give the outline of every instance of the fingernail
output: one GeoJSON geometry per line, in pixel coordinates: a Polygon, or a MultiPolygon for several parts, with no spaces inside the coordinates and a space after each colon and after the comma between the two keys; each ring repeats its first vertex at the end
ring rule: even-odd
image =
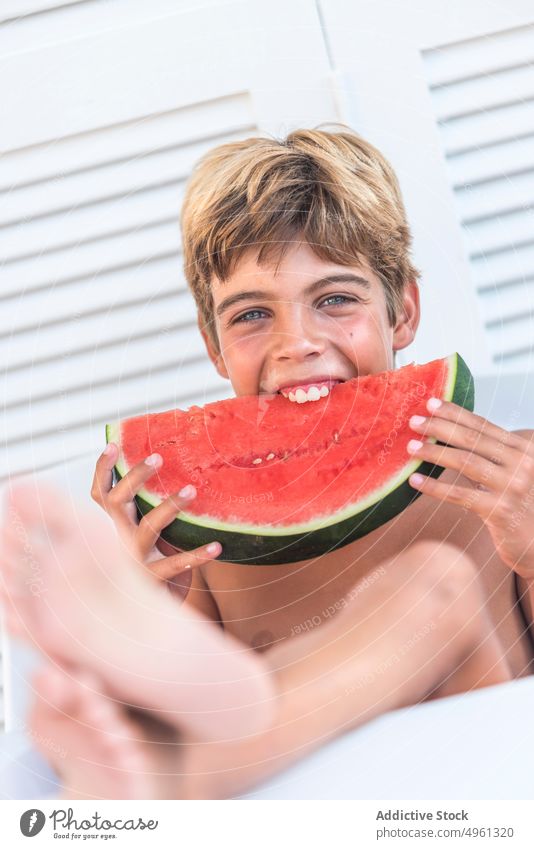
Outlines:
{"type": "Polygon", "coordinates": [[[420,485],[423,481],[423,475],[422,475],[418,473],[413,473],[410,477],[409,481],[415,485],[420,485]]]}
{"type": "Polygon", "coordinates": [[[216,555],[220,553],[222,549],[221,545],[217,542],[214,542],[209,544],[206,548],[207,553],[211,556],[212,555],[216,555]]]}
{"type": "Polygon", "coordinates": [[[105,450],[104,448],[103,454],[108,455],[108,456],[113,454],[115,450],[115,444],[111,442],[107,444],[105,450]]]}
{"type": "Polygon", "coordinates": [[[179,491],[179,497],[187,499],[192,498],[196,495],[196,489],[192,484],[187,485],[179,491]]]}
{"type": "Polygon", "coordinates": [[[432,397],[428,400],[427,404],[427,408],[430,412],[434,412],[436,410],[442,405],[442,401],[440,399],[432,397]]]}
{"type": "Polygon", "coordinates": [[[144,462],[149,466],[153,467],[157,467],[163,462],[161,457],[158,453],[154,453],[146,458],[144,462]]]}
{"type": "Polygon", "coordinates": [[[407,448],[408,452],[414,452],[418,450],[422,447],[423,443],[421,441],[417,440],[410,440],[407,445],[407,448]]]}
{"type": "Polygon", "coordinates": [[[418,426],[422,425],[426,421],[425,417],[418,415],[413,415],[410,419],[410,425],[414,426],[418,426]]]}

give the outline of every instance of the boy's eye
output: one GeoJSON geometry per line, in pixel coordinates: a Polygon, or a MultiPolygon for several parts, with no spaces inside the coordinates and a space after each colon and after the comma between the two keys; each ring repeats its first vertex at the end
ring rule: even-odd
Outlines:
{"type": "Polygon", "coordinates": [[[336,301],[335,303],[332,303],[332,305],[342,305],[343,302],[355,302],[359,299],[343,295],[339,295],[335,294],[327,297],[320,303],[325,304],[336,301]]]}
{"type": "Polygon", "coordinates": [[[234,324],[240,322],[246,322],[259,320],[258,316],[262,317],[265,315],[264,311],[257,309],[252,309],[241,315],[232,320],[230,324],[234,324]],[[248,319],[247,316],[250,316],[255,314],[256,318],[248,319]]]}

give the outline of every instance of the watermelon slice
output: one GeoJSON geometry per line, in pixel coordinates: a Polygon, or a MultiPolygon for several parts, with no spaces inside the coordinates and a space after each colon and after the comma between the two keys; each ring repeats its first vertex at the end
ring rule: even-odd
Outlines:
{"type": "Polygon", "coordinates": [[[465,361],[456,353],[441,359],[357,378],[335,385],[326,397],[298,405],[279,394],[239,397],[190,408],[136,416],[106,426],[106,439],[119,445],[120,451],[115,468],[116,482],[153,451],[162,454],[164,465],[147,480],[135,499],[141,517],[187,483],[194,483],[198,497],[161,533],[164,540],[185,551],[216,539],[224,546],[218,559],[245,564],[283,564],[315,557],[361,537],[398,515],[421,494],[407,482],[414,470],[437,478],[444,469],[407,455],[406,444],[416,434],[408,427],[411,414],[427,415],[426,402],[432,395],[474,410],[474,381],[465,361]]]}

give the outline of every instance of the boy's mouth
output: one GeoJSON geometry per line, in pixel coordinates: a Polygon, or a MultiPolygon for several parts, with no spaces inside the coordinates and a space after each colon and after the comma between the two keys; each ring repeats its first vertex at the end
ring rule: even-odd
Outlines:
{"type": "Polygon", "coordinates": [[[329,394],[333,386],[344,381],[344,379],[330,378],[320,378],[303,383],[301,383],[281,387],[276,391],[292,402],[299,403],[304,403],[312,401],[317,401],[329,394]]]}

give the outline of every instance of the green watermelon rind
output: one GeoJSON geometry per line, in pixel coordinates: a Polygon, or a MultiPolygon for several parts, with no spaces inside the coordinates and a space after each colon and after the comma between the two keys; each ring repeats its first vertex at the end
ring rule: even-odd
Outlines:
{"type": "MultiPolygon", "coordinates": [[[[247,565],[272,565],[296,562],[312,558],[336,549],[366,535],[398,515],[422,494],[410,485],[408,479],[415,470],[437,479],[443,471],[443,467],[412,458],[385,486],[375,490],[364,499],[350,505],[342,511],[319,520],[286,528],[215,523],[213,517],[192,516],[183,510],[162,532],[160,537],[180,550],[191,550],[217,539],[223,547],[219,560],[247,565]]],[[[474,411],[474,382],[470,370],[461,356],[455,353],[445,358],[448,362],[448,379],[441,397],[469,410],[474,411]]],[[[140,519],[163,501],[142,487],[135,498],[140,519]]],[[[120,446],[120,421],[106,426],[106,442],[112,441],[120,446]]],[[[129,470],[120,454],[114,469],[116,481],[120,480],[129,470]]]]}

